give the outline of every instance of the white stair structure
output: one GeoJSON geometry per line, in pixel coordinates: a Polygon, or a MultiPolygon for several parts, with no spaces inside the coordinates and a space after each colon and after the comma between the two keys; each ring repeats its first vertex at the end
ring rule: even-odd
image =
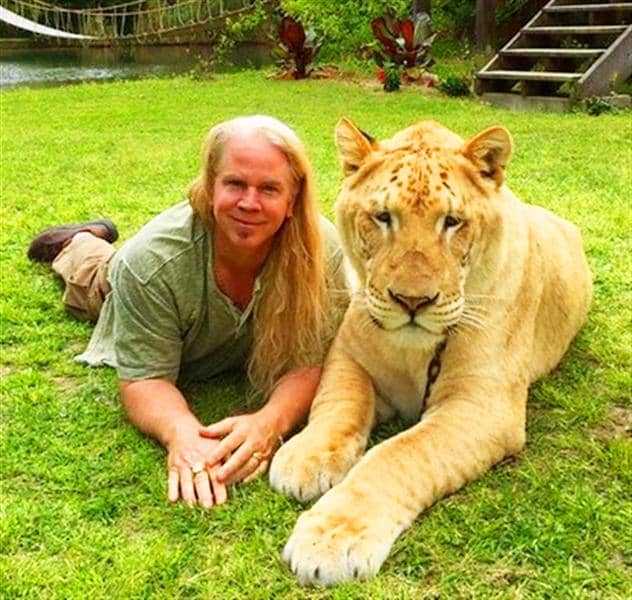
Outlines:
{"type": "Polygon", "coordinates": [[[547,108],[563,110],[581,98],[606,95],[616,86],[632,75],[632,0],[619,1],[599,0],[551,0],[520,30],[476,76],[476,92],[483,100],[507,106],[547,108]]]}

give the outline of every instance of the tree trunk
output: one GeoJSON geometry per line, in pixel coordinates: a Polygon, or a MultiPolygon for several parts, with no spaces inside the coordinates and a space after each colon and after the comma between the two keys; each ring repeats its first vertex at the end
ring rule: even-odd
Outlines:
{"type": "Polygon", "coordinates": [[[420,12],[424,12],[431,16],[431,0],[413,0],[411,12],[416,13],[420,12]]]}
{"type": "Polygon", "coordinates": [[[476,0],[476,17],[475,28],[476,48],[487,53],[495,48],[495,9],[497,4],[497,0],[476,0]]]}

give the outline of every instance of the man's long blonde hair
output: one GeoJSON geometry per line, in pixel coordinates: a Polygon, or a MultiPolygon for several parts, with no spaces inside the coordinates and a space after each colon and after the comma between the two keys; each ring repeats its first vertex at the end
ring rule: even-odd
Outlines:
{"type": "Polygon", "coordinates": [[[295,198],[292,217],[287,219],[277,234],[261,274],[261,295],[254,310],[253,341],[248,364],[248,376],[256,392],[268,394],[282,375],[291,369],[321,364],[333,332],[327,330],[330,299],[327,288],[324,246],[314,192],[312,171],[303,145],[294,132],[286,125],[272,117],[256,115],[236,118],[216,125],[207,134],[202,150],[202,168],[200,174],[190,186],[189,200],[193,210],[211,231],[215,226],[212,209],[214,182],[222,161],[226,143],[236,135],[258,133],[287,157],[295,189],[295,198]]]}

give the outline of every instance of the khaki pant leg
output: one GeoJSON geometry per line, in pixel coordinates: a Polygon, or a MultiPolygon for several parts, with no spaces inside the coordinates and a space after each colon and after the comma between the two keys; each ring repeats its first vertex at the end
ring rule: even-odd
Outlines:
{"type": "Polygon", "coordinates": [[[87,232],[83,232],[74,236],[70,244],[63,249],[52,263],[52,269],[64,280],[66,287],[63,296],[63,300],[69,312],[79,319],[84,320],[96,321],[106,296],[111,289],[107,277],[107,271],[109,263],[115,253],[115,249],[110,243],[87,232]]]}

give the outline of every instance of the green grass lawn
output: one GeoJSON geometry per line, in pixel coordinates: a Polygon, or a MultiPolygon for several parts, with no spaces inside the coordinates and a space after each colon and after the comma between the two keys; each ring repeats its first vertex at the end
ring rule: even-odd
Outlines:
{"type": "MultiPolygon", "coordinates": [[[[515,113],[464,100],[425,96],[411,89],[390,96],[370,87],[333,81],[282,82],[266,80],[263,74],[245,71],[202,83],[178,79],[12,91],[1,94],[1,204],[0,208],[2,451],[0,596],[8,598],[365,598],[632,598],[631,348],[631,271],[632,123],[629,113],[591,117],[581,114],[515,113]],[[164,451],[128,424],[118,400],[115,373],[78,366],[72,359],[86,344],[92,328],[68,318],[60,302],[61,287],[45,266],[31,264],[24,253],[32,236],[45,226],[100,217],[113,218],[125,240],[151,217],[180,199],[197,171],[201,139],[211,124],[237,114],[266,112],[289,122],[306,141],[316,172],[322,211],[329,215],[341,179],[331,131],[340,115],[347,115],[375,136],[387,136],[418,119],[435,118],[466,137],[496,123],[507,126],[515,138],[515,155],[508,168],[509,185],[523,199],[549,208],[581,226],[595,279],[595,301],[587,324],[557,372],[531,389],[527,447],[518,459],[502,466],[430,509],[398,540],[378,577],[329,590],[301,589],[278,556],[302,507],[272,491],[264,479],[233,491],[229,505],[208,512],[167,504],[164,451]]],[[[210,422],[239,406],[247,391],[239,374],[187,390],[198,413],[210,422]]],[[[397,424],[378,431],[378,437],[397,431],[397,424]]]]}

